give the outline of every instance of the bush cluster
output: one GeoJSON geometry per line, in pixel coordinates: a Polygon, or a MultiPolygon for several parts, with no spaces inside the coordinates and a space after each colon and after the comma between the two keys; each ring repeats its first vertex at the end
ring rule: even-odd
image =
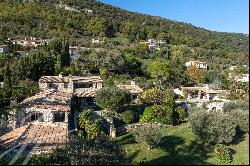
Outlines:
{"type": "Polygon", "coordinates": [[[217,144],[215,147],[215,151],[216,159],[223,163],[228,163],[232,162],[233,159],[232,154],[230,148],[227,148],[225,145],[221,144],[217,144]]]}

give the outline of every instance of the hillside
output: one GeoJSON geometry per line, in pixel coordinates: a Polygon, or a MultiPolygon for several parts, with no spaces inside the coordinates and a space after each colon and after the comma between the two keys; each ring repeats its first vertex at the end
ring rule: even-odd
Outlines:
{"type": "Polygon", "coordinates": [[[0,36],[2,40],[11,37],[15,38],[19,37],[30,36],[48,38],[55,36],[60,36],[64,35],[73,38],[81,38],[87,36],[129,37],[131,41],[140,40],[151,38],[163,39],[174,45],[184,44],[190,47],[200,47],[213,50],[217,49],[236,53],[241,52],[248,54],[249,44],[248,34],[214,32],[196,27],[190,24],[183,23],[161,18],[130,12],[98,2],[94,0],[76,0],[72,1],[68,0],[36,0],[30,1],[20,0],[16,1],[8,0],[2,0],[0,3],[0,36]],[[66,5],[74,10],[64,10],[66,5]],[[63,7],[58,7],[59,4],[64,5],[63,7]]]}

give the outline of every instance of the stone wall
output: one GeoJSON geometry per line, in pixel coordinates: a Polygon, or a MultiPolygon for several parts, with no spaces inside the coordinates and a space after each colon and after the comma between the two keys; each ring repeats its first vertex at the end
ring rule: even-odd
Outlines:
{"type": "Polygon", "coordinates": [[[210,102],[212,103],[208,103],[206,107],[208,108],[208,111],[214,110],[217,111],[222,111],[224,106],[224,103],[226,102],[210,102]]]}
{"type": "Polygon", "coordinates": [[[48,86],[47,83],[43,83],[39,82],[39,87],[40,91],[44,91],[48,90],[48,86]]]}

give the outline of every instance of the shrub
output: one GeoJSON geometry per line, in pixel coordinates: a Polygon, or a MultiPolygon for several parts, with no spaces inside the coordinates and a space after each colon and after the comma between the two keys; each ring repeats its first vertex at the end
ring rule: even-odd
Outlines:
{"type": "Polygon", "coordinates": [[[149,150],[150,150],[158,145],[162,136],[161,131],[160,133],[160,128],[158,127],[143,126],[141,127],[137,127],[133,132],[134,135],[137,142],[142,142],[147,144],[149,150]]]}
{"type": "Polygon", "coordinates": [[[231,110],[240,109],[248,110],[249,108],[249,103],[242,101],[239,101],[235,102],[229,102],[224,104],[223,109],[225,112],[230,112],[231,110]]]}
{"type": "Polygon", "coordinates": [[[178,122],[184,122],[186,117],[186,113],[184,109],[180,106],[178,106],[175,111],[175,117],[178,122]]]}
{"type": "Polygon", "coordinates": [[[229,163],[232,162],[233,158],[232,159],[232,154],[230,148],[227,148],[225,145],[221,144],[217,144],[215,147],[215,151],[216,159],[220,161],[221,162],[225,163],[229,163]]]}
{"type": "Polygon", "coordinates": [[[129,123],[133,123],[135,119],[134,116],[134,112],[131,110],[127,110],[121,113],[121,117],[124,123],[129,124],[129,123]]]}
{"type": "Polygon", "coordinates": [[[164,96],[164,92],[161,90],[157,88],[153,88],[146,90],[141,94],[140,99],[142,103],[149,104],[154,104],[152,105],[161,104],[163,102],[164,96]]]}
{"type": "Polygon", "coordinates": [[[249,114],[248,110],[236,109],[234,110],[233,110],[228,113],[230,116],[232,120],[238,129],[240,129],[241,132],[249,132],[249,114]]]}
{"type": "Polygon", "coordinates": [[[146,122],[146,123],[150,122],[154,122],[168,124],[172,124],[172,109],[168,107],[164,107],[160,105],[153,105],[155,106],[148,107],[147,106],[143,113],[143,114],[140,119],[140,122],[146,122]]]}
{"type": "Polygon", "coordinates": [[[104,137],[98,137],[89,140],[76,138],[71,138],[62,149],[56,148],[53,152],[45,155],[43,154],[37,155],[32,157],[28,164],[31,165],[39,165],[37,164],[46,165],[109,165],[124,164],[128,164],[128,159],[127,161],[126,155],[122,149],[119,144],[104,137]]]}
{"type": "Polygon", "coordinates": [[[97,118],[98,119],[94,118],[94,114],[93,110],[89,109],[87,109],[82,112],[82,114],[81,112],[78,118],[78,122],[80,129],[79,133],[77,134],[81,137],[85,137],[88,138],[88,139],[97,137],[97,136],[102,134],[103,133],[103,129],[101,123],[101,119],[97,118]]]}
{"type": "Polygon", "coordinates": [[[236,129],[236,127],[233,121],[229,115],[224,113],[209,112],[202,110],[200,111],[194,112],[190,115],[189,120],[190,125],[193,132],[193,133],[206,142],[211,143],[231,143],[236,133],[235,127],[236,129]]]}
{"type": "Polygon", "coordinates": [[[110,111],[118,111],[118,109],[122,107],[126,104],[129,104],[131,100],[131,95],[128,91],[124,91],[119,89],[115,87],[104,87],[99,91],[97,92],[96,99],[97,104],[101,107],[110,111]]]}

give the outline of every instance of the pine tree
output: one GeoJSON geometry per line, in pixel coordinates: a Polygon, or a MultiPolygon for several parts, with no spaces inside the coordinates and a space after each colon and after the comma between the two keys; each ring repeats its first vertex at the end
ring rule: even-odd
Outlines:
{"type": "Polygon", "coordinates": [[[62,68],[66,67],[70,67],[70,59],[69,48],[69,44],[67,39],[64,39],[62,43],[61,59],[61,66],[62,68]]]}

